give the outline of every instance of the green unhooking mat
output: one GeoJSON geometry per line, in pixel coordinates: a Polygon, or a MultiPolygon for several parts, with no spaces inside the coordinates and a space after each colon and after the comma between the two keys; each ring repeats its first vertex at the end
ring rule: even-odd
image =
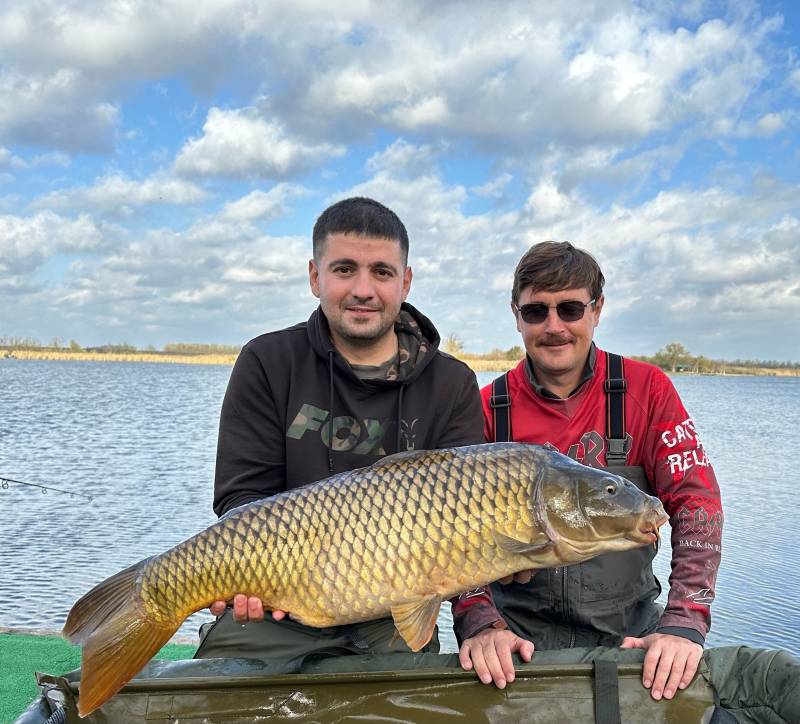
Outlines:
{"type": "Polygon", "coordinates": [[[20,724],[67,722],[94,724],[120,722],[242,723],[246,721],[293,722],[514,722],[623,724],[628,723],[721,724],[758,722],[800,724],[800,663],[784,652],[737,647],[708,649],[692,684],[670,700],[654,701],[641,683],[642,651],[605,648],[537,652],[533,664],[518,664],[516,681],[503,690],[480,684],[473,673],[460,670],[456,655],[394,654],[379,656],[352,656],[305,662],[297,671],[289,672],[283,664],[243,659],[217,659],[153,662],[107,703],[82,721],[78,719],[75,702],[79,692],[79,670],[63,676],[38,675],[42,696],[16,721],[20,724]]]}

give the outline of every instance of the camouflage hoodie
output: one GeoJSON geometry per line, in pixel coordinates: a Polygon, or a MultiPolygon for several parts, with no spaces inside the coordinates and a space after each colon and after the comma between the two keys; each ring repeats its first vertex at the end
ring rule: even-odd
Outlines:
{"type": "Polygon", "coordinates": [[[410,304],[403,304],[396,325],[399,343],[398,361],[383,379],[360,379],[332,344],[328,322],[320,308],[314,311],[308,321],[252,339],[242,350],[232,372],[221,410],[215,481],[214,510],[219,516],[236,506],[327,477],[333,473],[365,466],[392,452],[415,449],[435,449],[483,442],[483,424],[481,402],[474,373],[463,363],[438,350],[440,338],[432,323],[410,304]]]}

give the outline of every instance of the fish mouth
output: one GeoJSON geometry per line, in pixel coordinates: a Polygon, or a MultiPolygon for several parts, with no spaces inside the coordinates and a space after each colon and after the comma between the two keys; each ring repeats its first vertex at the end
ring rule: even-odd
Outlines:
{"type": "Polygon", "coordinates": [[[667,522],[669,518],[666,514],[653,511],[640,525],[633,536],[635,540],[640,541],[645,544],[654,544],[660,541],[660,529],[663,524],[667,522]]]}
{"type": "Polygon", "coordinates": [[[647,544],[652,544],[659,540],[660,538],[659,532],[657,528],[651,527],[648,528],[642,527],[638,531],[638,538],[643,541],[647,544]]]}

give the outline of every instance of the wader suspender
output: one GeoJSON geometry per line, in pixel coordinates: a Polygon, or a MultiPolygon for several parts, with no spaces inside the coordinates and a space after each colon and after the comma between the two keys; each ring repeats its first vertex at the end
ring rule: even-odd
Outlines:
{"type": "Polygon", "coordinates": [[[492,383],[492,394],[489,399],[489,404],[493,412],[494,442],[512,442],[512,437],[510,412],[511,400],[508,390],[507,372],[495,379],[492,383]]]}
{"type": "Polygon", "coordinates": [[[604,387],[606,395],[606,440],[607,444],[606,461],[608,467],[622,466],[626,465],[628,453],[626,449],[627,443],[625,428],[625,401],[626,381],[624,375],[623,358],[619,355],[606,352],[607,365],[606,378],[604,387]]]}

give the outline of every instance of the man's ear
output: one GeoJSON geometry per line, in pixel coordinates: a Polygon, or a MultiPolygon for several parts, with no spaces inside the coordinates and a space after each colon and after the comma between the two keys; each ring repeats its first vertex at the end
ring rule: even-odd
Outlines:
{"type": "Polygon", "coordinates": [[[313,258],[309,260],[308,269],[310,287],[313,295],[318,298],[320,297],[319,284],[319,272],[315,261],[313,258]]]}
{"type": "Polygon", "coordinates": [[[604,295],[601,295],[594,305],[593,311],[594,319],[594,327],[598,326],[600,319],[600,317],[604,302],[604,295]]]}
{"type": "Polygon", "coordinates": [[[405,301],[410,291],[411,282],[413,277],[413,273],[410,266],[406,266],[403,272],[403,286],[402,301],[405,301]]]}
{"type": "Polygon", "coordinates": [[[520,326],[520,318],[518,314],[514,303],[510,301],[510,308],[515,319],[516,328],[519,333],[522,333],[522,330],[520,326]]]}

